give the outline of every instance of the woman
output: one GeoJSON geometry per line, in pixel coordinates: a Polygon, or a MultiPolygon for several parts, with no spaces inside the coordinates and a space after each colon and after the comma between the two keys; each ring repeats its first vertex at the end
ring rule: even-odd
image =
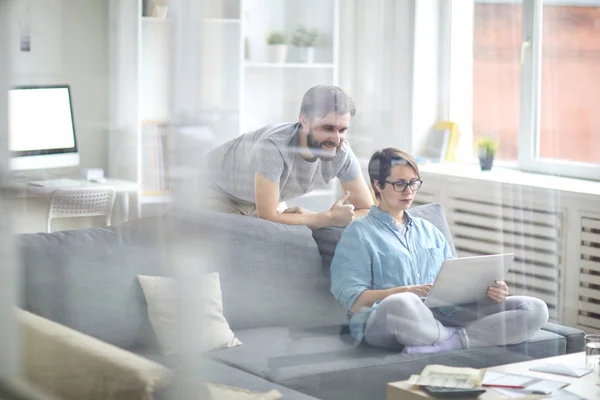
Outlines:
{"type": "Polygon", "coordinates": [[[448,243],[439,230],[426,220],[411,217],[408,211],[421,184],[418,167],[413,157],[400,150],[389,148],[374,153],[369,163],[370,182],[380,205],[372,206],[368,215],[351,223],[345,230],[337,246],[331,267],[331,291],[351,314],[350,329],[352,336],[373,346],[397,349],[410,353],[428,353],[466,348],[520,343],[530,338],[549,319],[546,303],[536,298],[521,296],[508,296],[509,289],[504,281],[490,282],[486,301],[470,305],[429,309],[420,298],[426,296],[444,260],[453,257],[448,243]]]}

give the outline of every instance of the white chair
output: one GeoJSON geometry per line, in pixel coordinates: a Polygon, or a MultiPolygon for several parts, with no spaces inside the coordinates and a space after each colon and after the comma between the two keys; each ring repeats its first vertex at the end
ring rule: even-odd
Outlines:
{"type": "Polygon", "coordinates": [[[105,216],[107,226],[111,225],[111,217],[116,194],[115,188],[107,186],[94,186],[92,187],[80,187],[64,188],[53,191],[48,212],[47,223],[47,231],[51,233],[51,220],[57,218],[66,218],[96,216],[105,216]]]}

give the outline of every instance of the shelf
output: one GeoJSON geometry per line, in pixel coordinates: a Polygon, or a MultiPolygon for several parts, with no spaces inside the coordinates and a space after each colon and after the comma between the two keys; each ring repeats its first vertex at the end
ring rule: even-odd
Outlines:
{"type": "Polygon", "coordinates": [[[266,62],[264,63],[246,62],[245,65],[246,68],[281,68],[304,69],[333,69],[335,64],[327,63],[270,63],[266,62]]]}
{"type": "Polygon", "coordinates": [[[241,19],[227,18],[206,18],[201,20],[202,22],[209,23],[214,23],[233,24],[237,24],[241,23],[241,19]]]}
{"type": "Polygon", "coordinates": [[[143,18],[142,16],[142,21],[148,22],[163,23],[169,22],[173,21],[169,18],[154,17],[148,16],[144,16],[143,18]]]}
{"type": "MultiPolygon", "coordinates": [[[[204,147],[235,138],[239,134],[276,121],[297,119],[297,103],[308,88],[320,84],[335,84],[338,77],[338,39],[339,0],[309,0],[295,1],[265,0],[223,0],[202,2],[203,6],[189,8],[190,15],[179,16],[164,8],[157,8],[152,12],[146,8],[143,16],[138,1],[108,0],[116,26],[136,26],[136,29],[112,29],[109,33],[110,64],[111,90],[118,101],[111,102],[111,123],[138,127],[130,130],[111,130],[108,153],[112,156],[109,165],[109,175],[133,181],[140,187],[139,202],[154,209],[174,201],[169,193],[159,190],[172,180],[180,182],[185,176],[195,174],[177,163],[166,164],[164,157],[166,143],[158,140],[158,135],[174,130],[181,134],[171,149],[186,158],[197,146],[204,147]],[[327,39],[314,53],[313,63],[304,63],[310,54],[290,44],[288,56],[283,63],[270,63],[270,51],[264,35],[275,29],[295,29],[302,25],[316,29],[327,39]],[[188,84],[193,95],[189,100],[189,121],[201,121],[187,126],[169,120],[168,92],[188,84]],[[186,50],[180,55],[199,76],[190,78],[183,74],[173,74],[172,55],[186,50]],[[173,38],[174,30],[184,29],[189,35],[173,38]],[[308,11],[320,6],[319,15],[317,19],[308,11]]],[[[331,197],[328,192],[315,192],[305,197],[313,201],[331,197]]]]}
{"type": "MultiPolygon", "coordinates": [[[[241,19],[217,18],[205,18],[200,21],[205,23],[226,24],[241,24],[241,19]]],[[[142,21],[161,23],[162,22],[170,22],[173,20],[168,17],[166,18],[147,16],[142,17],[142,21]]]]}
{"type": "Polygon", "coordinates": [[[146,195],[142,194],[140,197],[140,203],[143,204],[151,204],[168,203],[172,203],[173,199],[171,195],[167,194],[159,195],[146,195]]]}

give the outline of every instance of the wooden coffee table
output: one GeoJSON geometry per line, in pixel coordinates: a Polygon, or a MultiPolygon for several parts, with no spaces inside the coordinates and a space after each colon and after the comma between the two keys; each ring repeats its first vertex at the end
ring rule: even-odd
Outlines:
{"type": "MultiPolygon", "coordinates": [[[[580,378],[530,371],[530,368],[538,365],[562,363],[572,366],[576,366],[585,367],[585,356],[584,352],[558,356],[517,363],[509,364],[488,368],[488,370],[493,371],[517,374],[564,382],[570,384],[565,389],[586,399],[600,399],[600,371],[596,370],[580,378]]],[[[395,382],[389,383],[387,387],[387,400],[421,400],[425,398],[430,398],[426,393],[417,389],[413,389],[413,386],[406,381],[395,382]]],[[[488,390],[477,399],[485,400],[490,399],[502,399],[506,397],[488,387],[488,390]]]]}

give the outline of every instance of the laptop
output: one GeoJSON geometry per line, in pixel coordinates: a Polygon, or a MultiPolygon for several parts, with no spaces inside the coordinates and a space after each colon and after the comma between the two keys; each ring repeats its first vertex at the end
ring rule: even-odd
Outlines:
{"type": "Polygon", "coordinates": [[[506,273],[511,265],[514,258],[514,253],[501,254],[449,259],[444,262],[433,284],[432,288],[424,300],[424,304],[430,308],[461,305],[477,302],[486,299],[487,287],[495,285],[495,280],[504,281],[506,273]]]}

